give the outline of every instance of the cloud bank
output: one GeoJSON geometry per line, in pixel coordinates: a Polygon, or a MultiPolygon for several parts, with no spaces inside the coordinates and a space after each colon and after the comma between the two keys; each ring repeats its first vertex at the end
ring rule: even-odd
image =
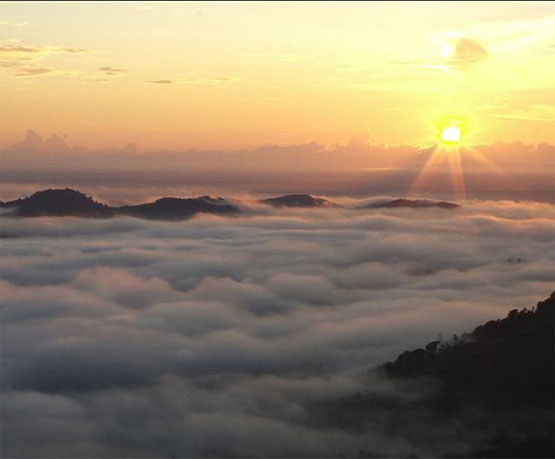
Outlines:
{"type": "MultiPolygon", "coordinates": [[[[130,142],[120,147],[112,147],[99,150],[91,150],[85,147],[71,145],[67,135],[53,134],[45,138],[30,128],[22,140],[0,151],[0,157],[4,168],[29,169],[31,164],[33,170],[119,170],[148,171],[157,170],[186,171],[195,170],[232,173],[251,171],[355,171],[392,169],[420,170],[426,165],[436,146],[400,145],[396,146],[373,144],[367,133],[355,135],[344,144],[325,145],[317,142],[291,145],[268,144],[249,150],[201,150],[187,149],[180,151],[141,151],[137,144],[130,142]]],[[[461,146],[461,158],[463,169],[468,172],[508,173],[515,172],[543,172],[555,168],[555,146],[548,143],[532,145],[515,142],[497,142],[488,145],[461,146]]],[[[104,67],[98,70],[112,75],[121,74],[123,70],[104,67]]],[[[169,85],[174,80],[150,80],[150,84],[169,85]]],[[[442,171],[448,170],[447,160],[436,165],[442,171]]],[[[49,69],[29,69],[30,72],[43,72],[49,69]]]]}
{"type": "MultiPolygon", "coordinates": [[[[251,214],[235,217],[200,216],[184,223],[153,222],[129,218],[102,220],[1,218],[2,363],[2,454],[11,457],[201,457],[227,456],[318,457],[356,456],[361,449],[399,457],[413,452],[438,453],[384,427],[383,419],[394,412],[377,411],[375,423],[357,431],[320,425],[311,413],[314,405],[361,389],[363,371],[409,348],[423,345],[439,333],[449,336],[541,299],[553,290],[553,205],[497,201],[467,201],[456,213],[435,209],[354,210],[350,209],[273,209],[263,205],[251,214]]],[[[452,425],[437,429],[436,448],[459,445],[458,451],[481,441],[452,425]]],[[[374,386],[377,392],[394,392],[392,387],[374,386]]]]}

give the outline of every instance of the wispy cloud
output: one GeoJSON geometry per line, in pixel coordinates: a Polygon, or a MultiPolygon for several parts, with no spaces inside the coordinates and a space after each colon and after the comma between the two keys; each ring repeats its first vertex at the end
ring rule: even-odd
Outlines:
{"type": "Polygon", "coordinates": [[[101,67],[97,69],[98,72],[102,72],[106,75],[111,76],[120,75],[127,72],[125,69],[116,68],[108,66],[104,66],[106,67],[101,67]]]}
{"type": "Polygon", "coordinates": [[[34,76],[45,75],[54,73],[55,72],[51,69],[46,68],[30,67],[24,67],[18,69],[16,74],[13,76],[18,77],[23,77],[34,76]]]}
{"type": "Polygon", "coordinates": [[[477,63],[487,58],[488,54],[484,47],[474,40],[467,38],[461,38],[456,42],[453,55],[451,58],[447,58],[450,66],[461,68],[465,68],[469,66],[477,63]]]}
{"type": "Polygon", "coordinates": [[[142,4],[136,7],[137,10],[142,11],[153,11],[159,9],[159,5],[153,4],[157,2],[149,2],[151,3],[142,4]]]}
{"type": "Polygon", "coordinates": [[[555,37],[552,41],[548,41],[540,45],[540,52],[543,54],[547,55],[551,55],[555,54],[555,37]]]}
{"type": "Polygon", "coordinates": [[[171,84],[175,83],[171,80],[167,79],[162,79],[160,80],[150,80],[146,81],[149,83],[160,84],[171,84]]]}
{"type": "Polygon", "coordinates": [[[26,45],[20,44],[14,39],[0,41],[0,67],[9,68],[14,68],[14,77],[28,77],[46,75],[55,75],[74,76],[81,73],[76,71],[66,71],[47,68],[43,65],[39,67],[38,62],[51,55],[67,55],[76,56],[86,54],[90,52],[89,50],[82,48],[65,47],[46,45],[26,45]]]}
{"type": "Polygon", "coordinates": [[[312,59],[309,57],[300,55],[292,53],[272,53],[254,52],[249,53],[245,53],[246,56],[251,57],[259,58],[263,58],[285,62],[306,61],[312,59]]]}
{"type": "Polygon", "coordinates": [[[0,44],[0,66],[5,67],[16,67],[36,62],[48,56],[53,55],[67,54],[68,55],[79,55],[88,53],[88,50],[81,48],[76,48],[53,46],[30,46],[18,44],[14,44],[12,41],[4,40],[4,42],[0,44]]]}
{"type": "Polygon", "coordinates": [[[2,67],[6,68],[19,66],[22,63],[11,60],[0,60],[0,67],[2,67]]]}
{"type": "Polygon", "coordinates": [[[18,22],[0,21],[0,26],[5,27],[24,27],[30,24],[26,21],[18,22]]]}
{"type": "Polygon", "coordinates": [[[239,77],[234,76],[218,77],[205,77],[195,76],[191,76],[186,78],[179,81],[180,84],[195,86],[220,86],[229,83],[234,82],[239,80],[239,77]]]}
{"type": "Polygon", "coordinates": [[[38,67],[32,66],[26,67],[16,66],[16,71],[12,76],[17,78],[26,77],[53,76],[74,77],[81,76],[83,72],[76,70],[58,70],[50,68],[42,67],[38,67]]]}
{"type": "Polygon", "coordinates": [[[169,79],[147,80],[148,83],[163,84],[170,84],[194,86],[204,86],[221,87],[234,82],[239,81],[239,77],[235,76],[212,77],[200,76],[194,73],[191,73],[184,77],[177,77],[169,79]]]}
{"type": "Polygon", "coordinates": [[[391,61],[391,63],[398,64],[419,66],[420,67],[428,67],[449,68],[459,70],[464,70],[484,60],[488,57],[488,53],[484,47],[475,40],[468,38],[461,38],[457,40],[452,48],[450,47],[447,55],[441,57],[429,58],[421,58],[391,61]]]}
{"type": "Polygon", "coordinates": [[[531,104],[524,108],[506,111],[497,115],[498,117],[502,118],[519,120],[542,121],[547,121],[551,122],[555,121],[555,109],[553,106],[542,104],[531,104]]]}
{"type": "Polygon", "coordinates": [[[0,45],[0,53],[11,56],[18,56],[22,54],[48,55],[55,54],[81,54],[88,53],[89,50],[81,48],[72,48],[53,46],[35,46],[13,45],[0,45]]]}

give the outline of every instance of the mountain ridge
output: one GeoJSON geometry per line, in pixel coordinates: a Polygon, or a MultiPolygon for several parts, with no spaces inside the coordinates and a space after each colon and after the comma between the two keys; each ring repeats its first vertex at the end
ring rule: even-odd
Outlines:
{"type": "Polygon", "coordinates": [[[411,200],[403,198],[401,198],[383,202],[369,204],[360,208],[378,209],[381,208],[430,208],[434,207],[444,209],[456,209],[462,207],[458,204],[445,201],[434,201],[426,199],[419,199],[411,200]]]}
{"type": "MultiPolygon", "coordinates": [[[[177,221],[191,218],[197,214],[202,213],[233,216],[242,212],[242,202],[234,199],[230,200],[220,197],[203,196],[187,198],[175,197],[163,197],[151,202],[132,205],[108,206],[81,192],[70,188],[40,190],[27,197],[0,203],[0,209],[12,209],[12,215],[23,217],[38,217],[42,216],[59,217],[70,216],[88,218],[108,218],[118,216],[129,216],[143,219],[177,221]]],[[[301,209],[324,208],[346,208],[328,199],[315,197],[308,194],[288,194],[280,196],[256,200],[257,203],[276,208],[297,208],[301,209]]],[[[400,198],[359,207],[356,209],[407,208],[429,208],[433,207],[451,210],[459,208],[459,204],[442,201],[423,200],[419,199],[413,200],[400,198]]]]}
{"type": "Polygon", "coordinates": [[[285,207],[299,207],[303,208],[316,207],[338,207],[338,205],[326,199],[320,198],[316,198],[308,194],[289,194],[273,198],[268,198],[260,200],[258,202],[278,208],[285,207]]]}

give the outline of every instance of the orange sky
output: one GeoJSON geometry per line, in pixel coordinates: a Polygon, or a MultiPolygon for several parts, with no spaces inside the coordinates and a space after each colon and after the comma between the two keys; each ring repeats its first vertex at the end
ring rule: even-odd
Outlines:
{"type": "Polygon", "coordinates": [[[555,142],[555,2],[542,2],[382,3],[378,2],[276,3],[236,2],[216,3],[110,2],[88,3],[29,3],[7,2],[0,4],[0,30],[1,98],[0,149],[21,140],[29,127],[46,137],[51,134],[66,135],[69,143],[99,149],[135,142],[141,150],[225,149],[252,148],[269,143],[283,145],[316,141],[323,144],[346,143],[352,135],[369,133],[371,143],[428,145],[434,143],[439,123],[447,115],[465,120],[465,140],[468,144],[519,141],[527,143],[555,142]]]}

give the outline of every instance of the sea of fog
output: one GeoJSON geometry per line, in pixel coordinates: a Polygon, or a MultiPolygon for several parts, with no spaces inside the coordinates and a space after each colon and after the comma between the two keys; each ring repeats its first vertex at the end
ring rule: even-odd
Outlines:
{"type": "MultiPolygon", "coordinates": [[[[356,456],[360,450],[380,451],[383,455],[402,456],[415,451],[434,455],[436,446],[454,445],[456,451],[465,451],[465,435],[456,424],[440,428],[441,440],[429,445],[411,445],[411,437],[387,430],[385,421],[393,414],[382,410],[374,424],[359,432],[324,426],[314,419],[309,406],[352,394],[361,388],[361,374],[375,365],[437,338],[440,332],[445,340],[488,320],[502,317],[511,309],[533,305],[550,294],[554,284],[555,217],[553,204],[502,200],[466,200],[460,209],[278,209],[252,204],[253,210],[234,217],[202,215],[183,222],[158,222],[129,218],[98,219],[1,217],[2,358],[2,452],[8,457],[146,457],[257,456],[288,457],[356,456]]],[[[92,191],[112,193],[115,188],[97,186],[92,191]]],[[[140,185],[127,193],[144,196],[140,185]]]]}

